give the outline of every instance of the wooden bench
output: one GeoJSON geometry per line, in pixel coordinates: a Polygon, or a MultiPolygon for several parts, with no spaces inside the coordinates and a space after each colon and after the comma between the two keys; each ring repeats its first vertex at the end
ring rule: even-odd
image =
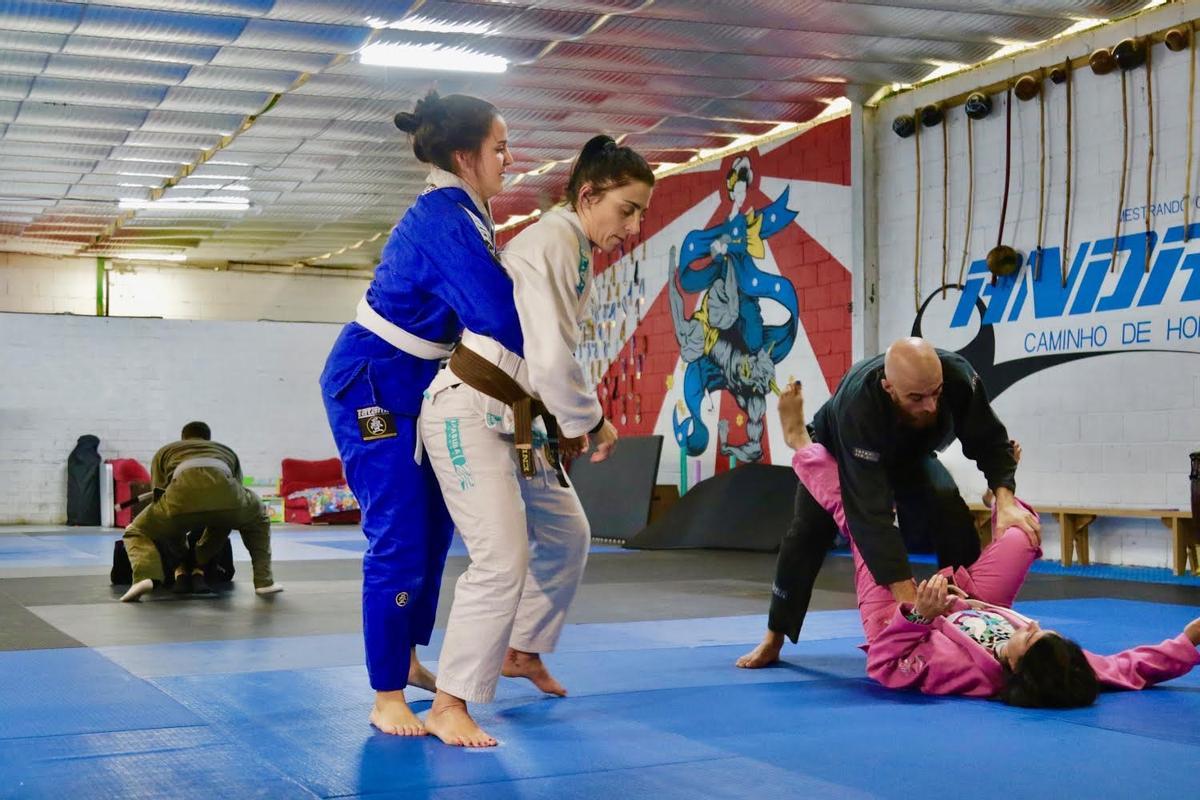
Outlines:
{"type": "MultiPolygon", "coordinates": [[[[1100,517],[1115,517],[1159,519],[1171,532],[1173,551],[1173,570],[1176,575],[1200,575],[1200,543],[1191,511],[1175,509],[1148,509],[1128,508],[1037,506],[1036,510],[1043,517],[1051,515],[1057,518],[1061,529],[1061,564],[1070,567],[1074,560],[1083,565],[1090,564],[1088,533],[1090,524],[1100,517]]],[[[968,503],[982,540],[986,543],[991,539],[991,511],[981,503],[968,503]]]]}

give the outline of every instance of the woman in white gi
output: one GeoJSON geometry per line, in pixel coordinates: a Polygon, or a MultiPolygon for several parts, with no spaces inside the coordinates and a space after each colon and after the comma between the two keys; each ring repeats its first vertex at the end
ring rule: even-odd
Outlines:
{"type": "Polygon", "coordinates": [[[526,350],[523,359],[494,340],[467,330],[449,365],[432,382],[421,411],[420,432],[453,520],[468,549],[471,564],[459,579],[438,664],[437,694],[425,722],[426,730],[452,745],[479,747],[497,743],[470,718],[466,703],[491,702],[500,676],[525,677],[547,693],[563,696],[567,691],[549,674],[539,655],[554,649],[582,574],[591,534],[576,493],[561,470],[555,449],[572,456],[594,447],[593,462],[605,459],[618,438],[574,355],[592,287],[592,248],[610,252],[639,232],[655,179],[643,157],[603,135],[587,142],[573,167],[566,191],[566,205],[551,210],[515,237],[500,256],[512,283],[526,350]]]}

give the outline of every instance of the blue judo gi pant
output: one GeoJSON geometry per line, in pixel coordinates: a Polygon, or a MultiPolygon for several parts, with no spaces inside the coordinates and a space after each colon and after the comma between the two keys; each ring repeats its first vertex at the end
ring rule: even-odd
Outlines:
{"type": "Polygon", "coordinates": [[[395,350],[353,323],[346,328],[333,349],[321,380],[326,411],[348,483],[362,510],[362,529],[369,543],[363,559],[363,626],[367,666],[371,687],[377,691],[397,691],[407,685],[411,646],[428,644],[433,630],[443,570],[454,527],[427,457],[416,463],[417,420],[425,387],[438,365],[395,350]]]}

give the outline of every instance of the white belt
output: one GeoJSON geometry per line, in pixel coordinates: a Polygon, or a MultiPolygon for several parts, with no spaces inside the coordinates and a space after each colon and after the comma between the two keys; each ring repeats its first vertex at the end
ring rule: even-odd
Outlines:
{"type": "Polygon", "coordinates": [[[429,341],[408,332],[379,315],[368,303],[365,295],[358,304],[355,321],[362,326],[397,348],[416,357],[427,360],[441,360],[450,357],[454,345],[429,341]]]}
{"type": "Polygon", "coordinates": [[[232,477],[232,472],[228,464],[220,459],[212,457],[193,457],[185,460],[175,467],[171,477],[177,477],[180,473],[190,469],[203,468],[213,468],[223,472],[227,477],[232,477]]]}

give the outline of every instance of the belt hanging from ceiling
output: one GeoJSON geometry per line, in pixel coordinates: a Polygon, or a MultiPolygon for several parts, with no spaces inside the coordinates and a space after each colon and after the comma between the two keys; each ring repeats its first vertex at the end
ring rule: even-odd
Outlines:
{"type": "Polygon", "coordinates": [[[1194,201],[1191,190],[1192,183],[1191,179],[1193,158],[1194,103],[1196,90],[1196,49],[1195,22],[1190,25],[1189,47],[1190,55],[1188,104],[1187,119],[1187,148],[1185,178],[1184,231],[1184,243],[1190,241],[1190,210],[1194,201]]]}
{"type": "Polygon", "coordinates": [[[920,133],[922,126],[918,120],[915,125],[914,135],[916,175],[916,209],[914,247],[914,307],[919,314],[920,308],[921,225],[922,191],[921,162],[920,133]]]}
{"type": "Polygon", "coordinates": [[[945,299],[947,286],[948,270],[948,217],[949,195],[948,119],[942,120],[943,172],[942,217],[942,251],[941,290],[942,298],[945,299]]]}
{"type": "Polygon", "coordinates": [[[973,136],[973,117],[967,116],[967,154],[968,160],[967,169],[968,173],[966,229],[964,235],[963,246],[958,279],[958,284],[961,288],[964,284],[965,271],[968,258],[972,227],[974,196],[973,136]]]}
{"type": "Polygon", "coordinates": [[[1116,225],[1113,238],[1112,251],[1110,262],[1110,272],[1115,271],[1118,249],[1118,241],[1120,236],[1122,219],[1122,213],[1126,195],[1129,152],[1128,99],[1127,74],[1125,70],[1120,70],[1122,97],[1122,134],[1123,152],[1121,164],[1121,176],[1117,209],[1116,225]]]}
{"type": "Polygon", "coordinates": [[[1070,251],[1069,244],[1072,190],[1073,151],[1072,134],[1073,113],[1072,104],[1072,72],[1071,61],[1069,56],[1064,63],[1066,98],[1066,154],[1064,220],[1062,249],[1061,256],[1061,284],[1064,289],[1067,285],[1068,264],[1070,259],[1070,251]]]}
{"type": "Polygon", "coordinates": [[[1144,271],[1148,273],[1150,269],[1151,243],[1151,216],[1154,158],[1154,139],[1155,135],[1153,99],[1152,56],[1152,41],[1146,40],[1146,59],[1145,64],[1146,72],[1147,94],[1148,143],[1147,164],[1146,199],[1144,258],[1144,271]]]}
{"type": "Polygon", "coordinates": [[[1039,187],[1038,218],[1035,270],[1033,276],[1034,281],[1039,281],[1042,271],[1044,251],[1043,246],[1043,239],[1045,215],[1045,202],[1046,144],[1045,121],[1045,91],[1038,92],[1039,118],[1039,187]]]}

